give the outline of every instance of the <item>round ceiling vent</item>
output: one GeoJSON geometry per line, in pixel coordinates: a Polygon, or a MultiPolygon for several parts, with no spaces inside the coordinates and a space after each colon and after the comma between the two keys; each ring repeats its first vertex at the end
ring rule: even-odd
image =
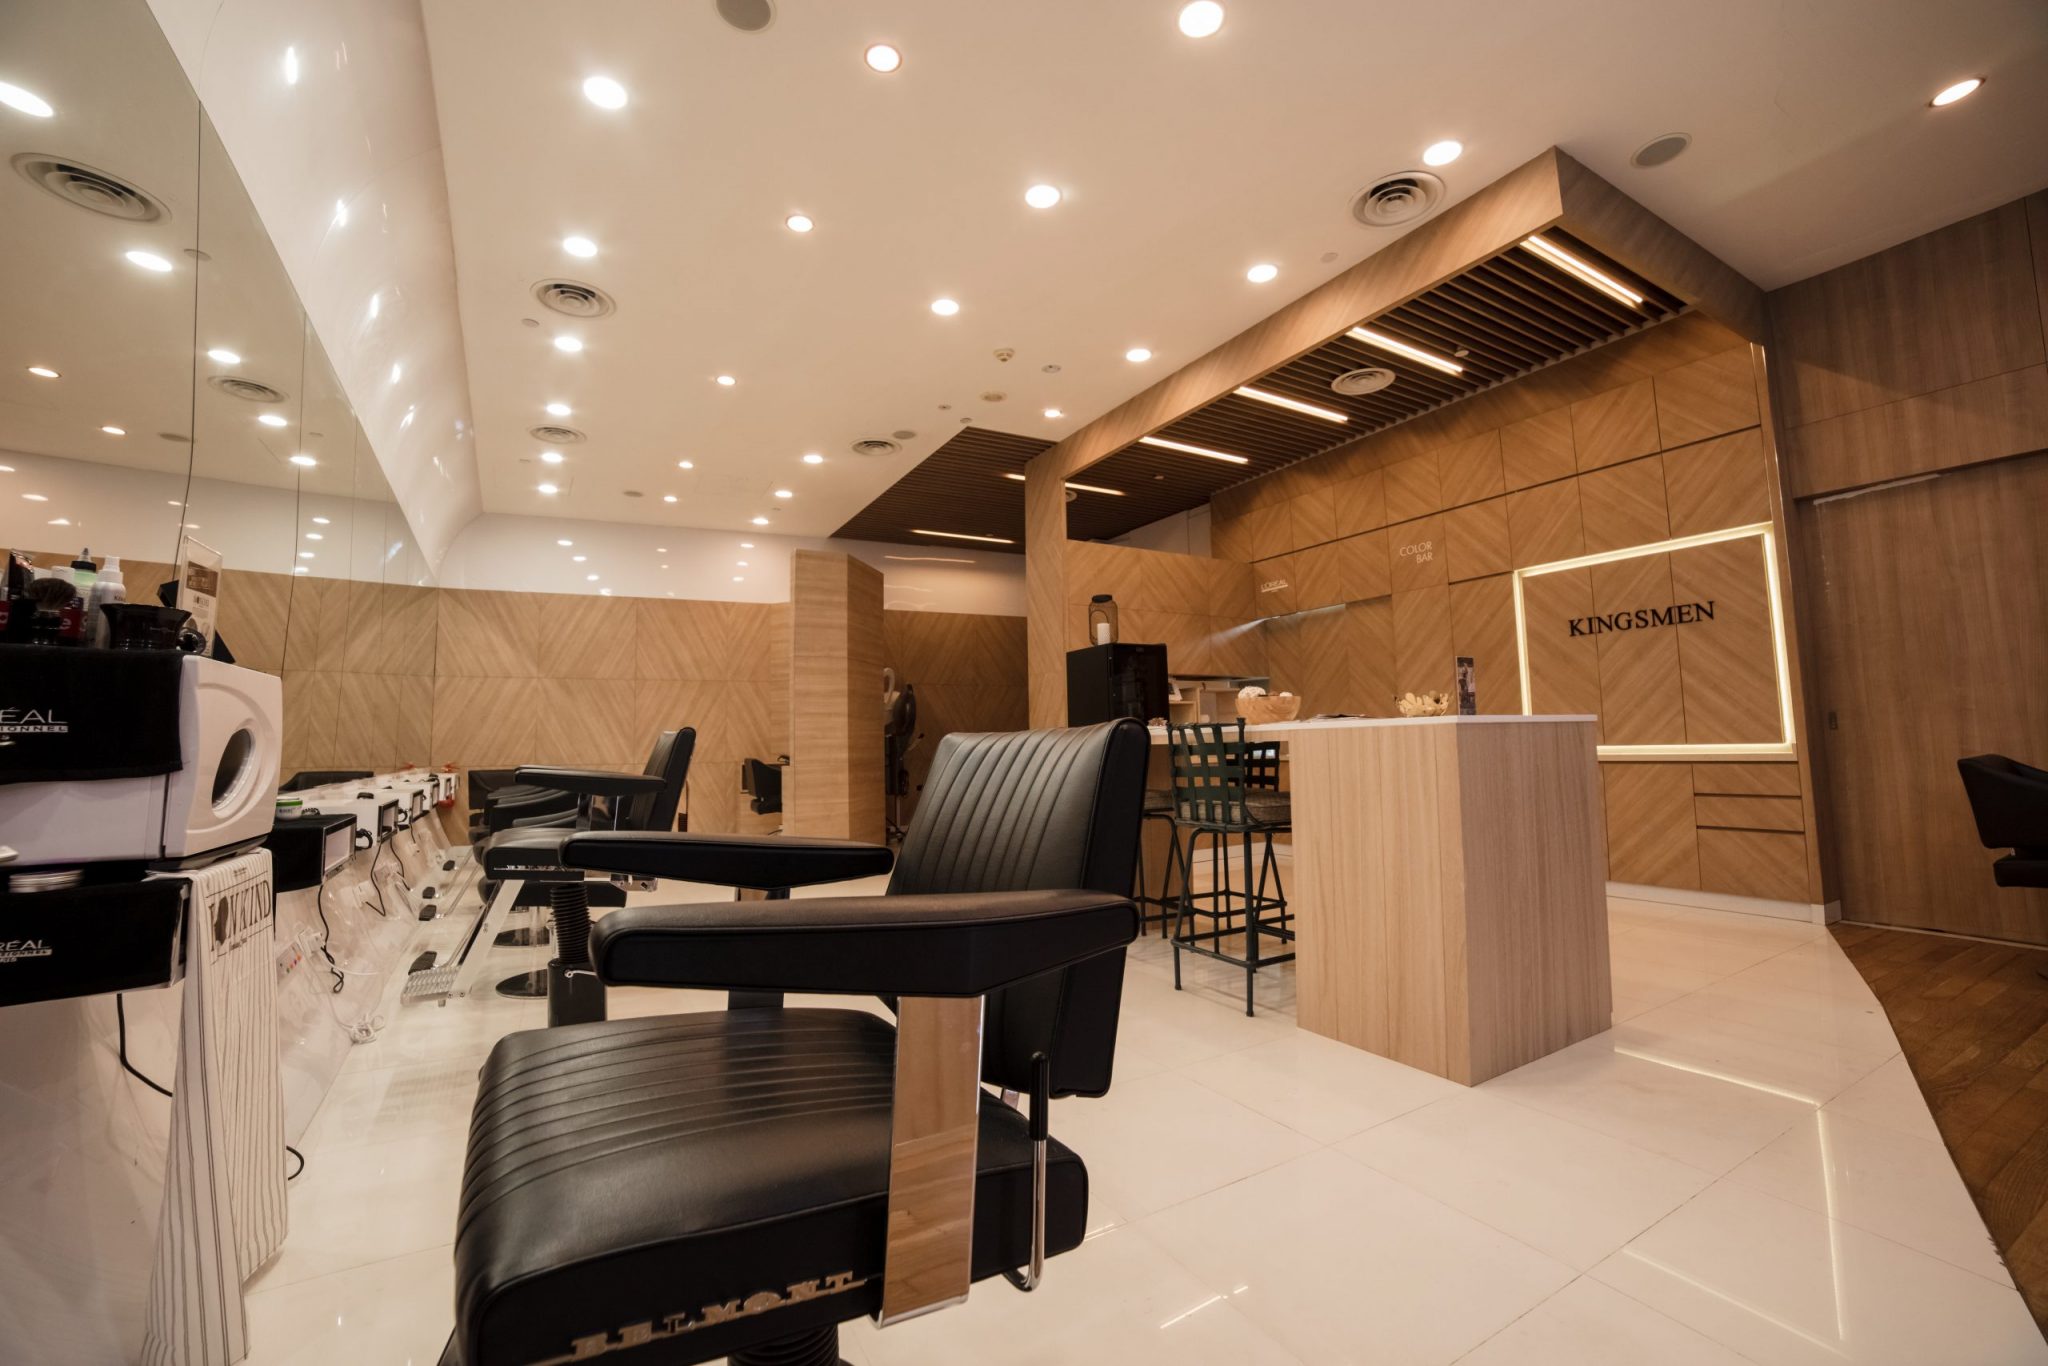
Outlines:
{"type": "Polygon", "coordinates": [[[639,499],[644,497],[643,491],[635,489],[627,489],[622,491],[622,496],[631,499],[639,499]]]}
{"type": "Polygon", "coordinates": [[[585,434],[580,430],[567,427],[543,424],[529,429],[529,436],[547,445],[559,445],[580,443],[586,439],[585,434]]]}
{"type": "Polygon", "coordinates": [[[868,457],[877,457],[893,455],[901,452],[901,446],[895,441],[879,438],[870,438],[854,442],[850,449],[857,455],[868,457]]]}
{"type": "Polygon", "coordinates": [[[1376,366],[1356,369],[1337,375],[1330,383],[1331,390],[1349,396],[1359,396],[1373,393],[1386,389],[1395,382],[1396,376],[1391,370],[1376,366]]]}
{"type": "Polygon", "coordinates": [[[716,8],[719,15],[729,26],[744,32],[759,32],[767,28],[773,22],[774,10],[771,0],[716,0],[716,8]]]}
{"type": "Polygon", "coordinates": [[[284,393],[260,382],[232,375],[215,374],[207,379],[207,384],[231,398],[253,403],[274,404],[283,402],[286,397],[284,393]]]}
{"type": "Polygon", "coordinates": [[[130,222],[154,222],[170,217],[169,210],[153,196],[111,174],[74,161],[25,152],[12,158],[12,166],[29,182],[69,204],[106,216],[130,222]]]}
{"type": "Polygon", "coordinates": [[[898,429],[891,434],[895,440],[901,442],[915,439],[917,434],[914,430],[906,429],[898,429]]]}
{"type": "Polygon", "coordinates": [[[1669,133],[1653,139],[1635,151],[1629,159],[1635,167],[1647,169],[1661,166],[1673,160],[1689,148],[1691,136],[1685,133],[1669,133]]]}
{"type": "Polygon", "coordinates": [[[1408,171],[1381,178],[1356,194],[1351,203],[1351,213],[1359,223],[1373,227],[1386,227],[1410,222],[1427,214],[1441,203],[1446,188],[1440,178],[1427,172],[1408,171]]]}
{"type": "Polygon", "coordinates": [[[533,288],[534,297],[548,309],[569,316],[587,319],[607,316],[616,311],[615,301],[605,292],[590,284],[566,279],[552,279],[539,282],[533,288]]]}

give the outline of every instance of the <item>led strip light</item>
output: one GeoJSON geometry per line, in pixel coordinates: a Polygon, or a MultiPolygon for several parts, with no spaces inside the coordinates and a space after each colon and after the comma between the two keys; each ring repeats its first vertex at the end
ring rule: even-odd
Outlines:
{"type": "Polygon", "coordinates": [[[1599,745],[1597,752],[1601,759],[1672,760],[1699,758],[1788,758],[1796,756],[1795,709],[1791,681],[1774,528],[1766,522],[1583,556],[1513,571],[1512,588],[1523,715],[1534,715],[1524,588],[1524,579],[1752,537],[1760,538],[1765,572],[1781,729],[1780,741],[1756,743],[1685,743],[1638,745],[1599,745]]]}
{"type": "Polygon", "coordinates": [[[1465,368],[1458,363],[1364,326],[1350,328],[1348,335],[1354,339],[1452,375],[1462,374],[1465,368]]]}
{"type": "Polygon", "coordinates": [[[1335,423],[1348,423],[1349,417],[1345,413],[1301,401],[1293,398],[1247,386],[1239,386],[1233,391],[1236,395],[1335,423]]]}
{"type": "Polygon", "coordinates": [[[1249,457],[1147,435],[1139,437],[1137,443],[1242,465],[1249,463],[1249,457]]]}
{"type": "Polygon", "coordinates": [[[1539,234],[1522,239],[1520,245],[1544,260],[1615,299],[1635,307],[1643,306],[1644,296],[1597,268],[1552,243],[1539,234]]]}
{"type": "Polygon", "coordinates": [[[912,534],[987,543],[1007,545],[1016,544],[1013,539],[992,536],[927,529],[912,529],[912,534]]]}
{"type": "MultiPolygon", "coordinates": [[[[1071,490],[1114,496],[1125,496],[1124,491],[1070,481],[1066,481],[1064,487],[1071,490]]],[[[1026,482],[1026,477],[1023,473],[1008,472],[1003,476],[1007,479],[1018,482],[1026,482]]]]}

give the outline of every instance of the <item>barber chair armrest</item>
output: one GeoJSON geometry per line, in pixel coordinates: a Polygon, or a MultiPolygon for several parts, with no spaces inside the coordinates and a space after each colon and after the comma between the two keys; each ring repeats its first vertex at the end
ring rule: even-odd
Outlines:
{"type": "Polygon", "coordinates": [[[607,914],[592,930],[591,950],[600,978],[613,985],[892,995],[902,997],[974,997],[1124,947],[1138,935],[1138,911],[1127,896],[1080,890],[917,895],[630,907],[607,914]]]}
{"type": "Polygon", "coordinates": [[[516,781],[571,793],[581,797],[599,796],[617,798],[660,793],[666,781],[660,775],[626,774],[600,770],[522,766],[516,772],[516,781]]]}
{"type": "Polygon", "coordinates": [[[766,835],[593,831],[576,835],[563,849],[564,863],[600,872],[697,882],[755,890],[770,890],[823,884],[889,873],[894,854],[888,847],[847,840],[766,835]]]}

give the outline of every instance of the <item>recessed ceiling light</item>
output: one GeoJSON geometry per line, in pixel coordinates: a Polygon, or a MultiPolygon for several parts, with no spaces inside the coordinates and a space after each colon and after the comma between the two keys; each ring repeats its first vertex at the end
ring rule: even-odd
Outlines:
{"type": "Polygon", "coordinates": [[[381,308],[381,291],[374,291],[369,299],[366,308],[368,318],[374,320],[379,317],[381,308]]]}
{"type": "Polygon", "coordinates": [[[1244,456],[1148,435],[1137,438],[1140,444],[1196,455],[1236,464],[1248,464],[1249,460],[1244,456]]]}
{"type": "Polygon", "coordinates": [[[1215,0],[1194,0],[1179,11],[1178,26],[1183,35],[1195,38],[1208,37],[1219,31],[1224,21],[1224,7],[1215,0]]]}
{"type": "Polygon", "coordinates": [[[1458,363],[1360,325],[1349,330],[1348,335],[1355,339],[1389,352],[1432,367],[1450,374],[1462,374],[1464,367],[1458,363]]]}
{"type": "Polygon", "coordinates": [[[863,60],[870,69],[878,73],[887,74],[896,71],[902,64],[902,55],[894,46],[878,43],[868,46],[863,55],[863,60]]]}
{"type": "Polygon", "coordinates": [[[1461,142],[1447,139],[1435,143],[1426,148],[1423,153],[1424,164],[1435,167],[1447,165],[1457,160],[1464,150],[1461,142]]]}
{"type": "Polygon", "coordinates": [[[569,404],[561,402],[550,402],[544,406],[544,411],[550,416],[564,418],[571,416],[573,411],[569,404]]]}
{"type": "Polygon", "coordinates": [[[1348,415],[1342,412],[1307,403],[1285,396],[1247,386],[1239,386],[1233,391],[1240,396],[1337,423],[1348,423],[1348,415]]]}
{"type": "Polygon", "coordinates": [[[933,301],[930,306],[932,312],[941,316],[954,316],[961,310],[958,302],[950,298],[942,297],[933,301]]]}
{"type": "Polygon", "coordinates": [[[794,497],[793,491],[788,489],[778,489],[774,491],[773,496],[779,499],[789,499],[794,497]]]}
{"type": "Polygon", "coordinates": [[[615,110],[624,107],[628,101],[627,90],[616,80],[607,76],[598,75],[589,77],[583,82],[582,89],[585,96],[590,102],[604,109],[615,110]]]}
{"type": "Polygon", "coordinates": [[[1943,89],[1930,100],[1931,107],[1944,107],[1962,100],[1973,93],[1985,83],[1982,78],[1972,77],[1955,83],[1943,89]]]}
{"type": "Polygon", "coordinates": [[[300,453],[289,456],[289,462],[296,466],[304,468],[310,468],[317,465],[317,459],[309,454],[300,453]]]}
{"type": "Polygon", "coordinates": [[[551,465],[557,465],[563,462],[565,458],[561,452],[553,450],[545,450],[539,453],[542,462],[551,465]]]}
{"type": "Polygon", "coordinates": [[[591,582],[596,582],[600,577],[597,573],[586,574],[586,581],[591,582]]]}
{"type": "Polygon", "coordinates": [[[1024,195],[1028,206],[1040,209],[1055,207],[1063,197],[1062,191],[1056,186],[1041,183],[1029,187],[1024,195]]]}
{"type": "Polygon", "coordinates": [[[403,375],[403,368],[402,363],[394,362],[389,372],[388,381],[392,384],[399,383],[403,375]]]}
{"type": "Polygon", "coordinates": [[[40,365],[27,366],[28,373],[35,376],[46,379],[55,379],[60,378],[60,373],[54,369],[40,365]]]}
{"type": "Polygon", "coordinates": [[[1015,543],[1013,539],[992,536],[927,529],[912,529],[912,534],[1006,545],[1015,543]]]}
{"type": "Polygon", "coordinates": [[[814,229],[814,222],[809,216],[802,214],[790,214],[785,221],[785,225],[792,231],[799,233],[808,233],[814,229]]]}
{"type": "Polygon", "coordinates": [[[668,553],[668,547],[657,547],[657,553],[668,553]]]}
{"type": "Polygon", "coordinates": [[[694,463],[686,459],[677,461],[677,467],[685,471],[694,469],[694,463]]]}
{"type": "Polygon", "coordinates": [[[594,257],[597,252],[597,246],[592,240],[582,236],[573,235],[563,238],[561,245],[563,250],[573,256],[581,258],[594,257]]]}
{"type": "Polygon", "coordinates": [[[573,540],[567,539],[558,539],[556,543],[559,547],[570,547],[574,544],[573,540]]]}
{"type": "Polygon", "coordinates": [[[312,541],[320,541],[325,539],[323,533],[309,532],[304,535],[305,539],[312,541]]]}
{"type": "Polygon", "coordinates": [[[734,376],[727,374],[721,374],[715,377],[715,382],[722,387],[733,387],[737,382],[734,376]]]}
{"type": "Polygon", "coordinates": [[[132,264],[155,273],[166,273],[172,270],[172,263],[163,257],[150,252],[137,249],[124,253],[126,259],[132,264]]]}
{"type": "Polygon", "coordinates": [[[1132,363],[1143,363],[1149,361],[1153,354],[1149,348],[1141,347],[1135,347],[1128,350],[1125,354],[1125,359],[1132,363]]]}
{"type": "Polygon", "coordinates": [[[100,429],[103,433],[117,437],[126,435],[125,429],[117,425],[110,425],[103,425],[100,429]]]}
{"type": "Polygon", "coordinates": [[[53,113],[52,106],[32,92],[8,83],[0,82],[0,104],[36,118],[49,118],[53,113]]]}
{"type": "Polygon", "coordinates": [[[552,342],[557,350],[566,353],[572,354],[581,352],[585,346],[582,340],[572,335],[563,334],[555,337],[552,342]]]}
{"type": "Polygon", "coordinates": [[[219,347],[207,350],[208,358],[220,364],[232,366],[240,364],[241,358],[238,354],[228,349],[219,347]]]}
{"type": "Polygon", "coordinates": [[[1043,416],[1048,419],[1061,419],[1064,415],[1062,410],[1057,408],[1048,408],[1043,411],[1043,416]]]}
{"type": "Polygon", "coordinates": [[[292,573],[300,575],[308,574],[311,572],[309,567],[302,565],[294,567],[292,573]]]}
{"type": "Polygon", "coordinates": [[[300,75],[300,63],[295,47],[287,47],[281,62],[283,77],[288,85],[294,85],[298,82],[300,75]]]}
{"type": "Polygon", "coordinates": [[[55,526],[70,526],[72,522],[67,518],[60,517],[58,518],[49,520],[48,525],[55,526]]]}
{"type": "Polygon", "coordinates": [[[673,504],[678,501],[677,495],[670,494],[662,496],[664,503],[673,504]]]}
{"type": "Polygon", "coordinates": [[[317,525],[330,525],[330,519],[323,516],[315,516],[310,520],[317,525]]]}
{"type": "Polygon", "coordinates": [[[542,482],[537,485],[537,491],[543,495],[552,496],[558,493],[559,489],[557,485],[551,482],[542,482]]]}
{"type": "Polygon", "coordinates": [[[744,541],[740,543],[741,548],[746,549],[754,549],[754,543],[744,541]]]}
{"type": "Polygon", "coordinates": [[[263,425],[275,428],[281,428],[288,425],[288,419],[282,414],[260,414],[257,420],[263,425]]]}
{"type": "Polygon", "coordinates": [[[25,493],[21,495],[24,500],[38,502],[48,502],[47,496],[36,493],[25,493]]]}
{"type": "Polygon", "coordinates": [[[1545,260],[1613,298],[1633,306],[1641,306],[1645,301],[1643,295],[1573,254],[1557,246],[1539,234],[1522,239],[1521,245],[1545,260]]]}
{"type": "Polygon", "coordinates": [[[1248,269],[1245,276],[1251,283],[1260,284],[1270,282],[1276,278],[1279,272],[1278,266],[1270,263],[1259,263],[1248,269]]]}
{"type": "Polygon", "coordinates": [[[578,563],[582,563],[587,561],[587,555],[579,554],[571,557],[573,562],[578,563]]]}
{"type": "Polygon", "coordinates": [[[743,576],[736,575],[732,577],[732,582],[737,583],[741,583],[745,581],[743,576]]]}
{"type": "Polygon", "coordinates": [[[301,551],[297,553],[297,558],[310,560],[316,557],[316,553],[312,551],[301,551]]]}
{"type": "Polygon", "coordinates": [[[804,454],[801,458],[803,463],[810,465],[818,465],[825,462],[825,458],[822,454],[813,452],[804,454]]]}
{"type": "Polygon", "coordinates": [[[334,227],[346,227],[348,220],[348,211],[344,200],[336,199],[332,223],[334,227]]]}
{"type": "Polygon", "coordinates": [[[751,519],[752,524],[758,526],[765,526],[769,524],[769,519],[764,516],[756,516],[751,519]]]}
{"type": "Polygon", "coordinates": [[[749,567],[749,561],[741,560],[736,562],[736,567],[743,568],[749,567]]]}

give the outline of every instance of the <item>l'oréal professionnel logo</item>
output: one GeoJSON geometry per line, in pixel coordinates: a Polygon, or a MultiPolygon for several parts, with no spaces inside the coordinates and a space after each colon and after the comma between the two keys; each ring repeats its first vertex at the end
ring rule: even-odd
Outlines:
{"type": "Polygon", "coordinates": [[[1571,637],[1592,636],[1604,633],[1693,624],[1715,619],[1715,600],[1707,600],[1651,609],[1641,609],[1569,619],[1569,633],[1571,637]]]}

